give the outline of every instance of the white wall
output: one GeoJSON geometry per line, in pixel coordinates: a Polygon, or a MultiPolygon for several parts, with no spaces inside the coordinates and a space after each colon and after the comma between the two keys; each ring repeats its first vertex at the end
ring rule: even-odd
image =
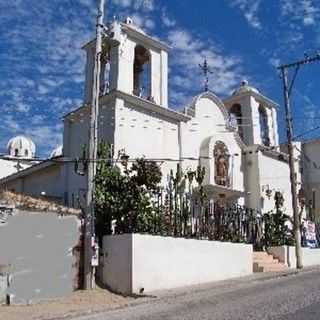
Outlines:
{"type": "MultiPolygon", "coordinates": [[[[64,156],[73,159],[82,157],[83,147],[85,145],[88,153],[89,123],[89,117],[90,117],[88,108],[85,108],[78,111],[72,116],[70,116],[64,120],[64,156]]],[[[65,192],[64,199],[70,207],[72,205],[77,206],[77,197],[83,198],[83,194],[86,192],[87,184],[86,176],[77,175],[74,170],[74,163],[69,163],[64,166],[63,178],[64,192],[65,192]]],[[[107,142],[111,143],[115,142],[113,137],[114,133],[114,105],[112,101],[107,105],[101,105],[99,111],[99,127],[98,133],[99,139],[102,139],[107,142]]]]}
{"type": "Polygon", "coordinates": [[[47,196],[58,197],[62,197],[61,182],[61,165],[54,165],[49,167],[34,175],[31,175],[24,178],[24,193],[32,194],[37,196],[41,195],[41,192],[45,192],[47,196]]]}
{"type": "Polygon", "coordinates": [[[260,190],[259,190],[261,197],[263,197],[261,210],[262,209],[264,213],[274,209],[274,195],[275,191],[281,191],[284,197],[284,208],[286,208],[286,213],[292,216],[292,205],[291,190],[290,179],[289,166],[287,162],[281,161],[272,157],[259,152],[258,156],[259,166],[260,190]],[[267,184],[273,192],[269,200],[266,195],[265,191],[267,184]],[[262,189],[264,186],[264,192],[262,189]]]}
{"type": "MultiPolygon", "coordinates": [[[[285,263],[288,267],[292,268],[296,268],[296,262],[295,247],[291,246],[279,246],[277,247],[272,247],[268,249],[268,252],[274,256],[274,257],[279,259],[280,262],[285,263]]],[[[302,260],[303,266],[307,267],[310,266],[320,265],[320,249],[302,248],[302,260]]]]}
{"type": "Polygon", "coordinates": [[[259,174],[258,159],[258,155],[256,152],[256,147],[254,146],[245,149],[242,158],[242,166],[245,171],[244,178],[244,184],[246,192],[245,205],[249,208],[253,208],[260,209],[261,204],[260,197],[260,181],[259,174]]]}
{"type": "MultiPolygon", "coordinates": [[[[221,101],[212,95],[203,95],[196,100],[195,105],[195,117],[186,123],[182,123],[181,146],[181,156],[184,158],[196,158],[203,157],[200,162],[202,166],[206,168],[205,184],[215,184],[214,179],[214,163],[213,152],[215,143],[218,141],[224,142],[228,149],[230,156],[230,174],[232,182],[232,188],[238,190],[242,191],[244,186],[243,183],[243,169],[241,165],[241,155],[242,151],[234,136],[234,133],[226,129],[226,120],[225,116],[227,115],[225,108],[221,101]],[[238,154],[238,156],[233,155],[238,154]]],[[[189,168],[195,169],[200,163],[196,160],[183,160],[183,169],[189,168]]]]}
{"type": "Polygon", "coordinates": [[[51,165],[14,179],[5,183],[1,187],[8,190],[12,190],[16,192],[38,197],[40,196],[42,192],[45,192],[46,196],[51,197],[58,198],[62,200],[63,196],[63,180],[61,174],[62,165],[54,164],[51,165]]]}
{"type": "MultiPolygon", "coordinates": [[[[127,104],[123,99],[117,99],[116,104],[114,145],[115,147],[115,157],[119,150],[124,148],[127,154],[133,159],[144,156],[150,159],[160,159],[167,158],[177,160],[179,159],[178,123],[170,120],[159,115],[149,112],[145,112],[134,106],[127,104]]],[[[175,169],[177,162],[171,161],[165,161],[161,166],[164,182],[166,182],[170,169],[175,169]]]]}
{"type": "Polygon", "coordinates": [[[248,275],[252,273],[252,245],[200,240],[133,234],[104,236],[103,245],[104,260],[103,265],[103,282],[115,291],[123,293],[139,293],[142,288],[144,293],[160,290],[204,283],[248,275]]]}
{"type": "MultiPolygon", "coordinates": [[[[14,160],[10,160],[0,159],[0,179],[1,179],[10,175],[18,172],[17,167],[16,168],[18,161],[14,160]]],[[[24,169],[30,167],[32,164],[21,163],[21,161],[19,162],[22,169],[24,169]]]]}
{"type": "Polygon", "coordinates": [[[132,266],[133,244],[132,234],[125,234],[121,235],[104,236],[103,240],[103,254],[102,269],[103,283],[116,292],[123,293],[132,293],[132,266]]]}
{"type": "Polygon", "coordinates": [[[306,194],[307,200],[307,204],[310,200],[310,202],[313,206],[313,210],[317,218],[320,216],[320,166],[319,168],[320,160],[320,140],[318,139],[313,141],[307,142],[302,144],[302,149],[304,156],[302,157],[303,165],[303,184],[306,194]],[[315,167],[314,162],[316,165],[315,167]]]}
{"type": "MultiPolygon", "coordinates": [[[[80,158],[82,155],[82,147],[86,145],[88,151],[89,123],[89,112],[88,108],[77,111],[74,116],[64,120],[64,156],[71,159],[80,158]]],[[[85,192],[87,186],[86,183],[86,177],[84,176],[77,175],[74,170],[74,163],[66,163],[64,166],[64,180],[63,184],[64,188],[64,201],[66,205],[72,206],[73,203],[72,199],[76,199],[78,196],[81,197],[81,194],[85,192]]]]}

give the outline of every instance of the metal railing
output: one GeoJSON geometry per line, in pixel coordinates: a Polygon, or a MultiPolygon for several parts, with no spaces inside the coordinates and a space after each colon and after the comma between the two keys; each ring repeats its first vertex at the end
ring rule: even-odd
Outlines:
{"type": "Polygon", "coordinates": [[[163,206],[160,201],[157,209],[153,211],[151,215],[140,216],[132,214],[130,220],[125,222],[128,227],[125,230],[121,227],[115,227],[115,233],[133,232],[140,233],[145,233],[155,235],[189,238],[203,240],[210,240],[241,243],[249,243],[258,248],[263,245],[264,236],[263,234],[264,226],[263,215],[258,211],[237,205],[227,206],[212,205],[209,201],[204,204],[194,203],[188,201],[177,204],[175,201],[171,201],[163,206]]]}

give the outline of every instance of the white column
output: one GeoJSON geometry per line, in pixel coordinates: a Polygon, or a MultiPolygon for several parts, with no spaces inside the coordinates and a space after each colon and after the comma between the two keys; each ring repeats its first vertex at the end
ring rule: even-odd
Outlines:
{"type": "Polygon", "coordinates": [[[279,144],[279,140],[278,129],[277,116],[277,112],[276,108],[272,108],[272,116],[273,122],[274,138],[274,143],[277,147],[279,144]]]}
{"type": "Polygon", "coordinates": [[[251,99],[251,103],[252,117],[252,121],[253,139],[253,144],[262,144],[261,133],[260,120],[259,109],[259,105],[260,105],[252,96],[251,99]]]}
{"type": "Polygon", "coordinates": [[[167,52],[162,50],[161,53],[161,98],[160,103],[163,107],[168,108],[168,56],[167,52]]]}
{"type": "Polygon", "coordinates": [[[161,71],[161,55],[157,52],[150,50],[151,56],[151,78],[150,76],[151,84],[151,95],[154,99],[155,103],[160,105],[161,103],[161,79],[162,75],[160,71],[161,71]]]}
{"type": "Polygon", "coordinates": [[[274,128],[273,116],[272,109],[268,107],[264,108],[266,109],[267,116],[268,122],[267,120],[268,128],[269,138],[270,142],[270,146],[275,145],[275,141],[274,128]]]}

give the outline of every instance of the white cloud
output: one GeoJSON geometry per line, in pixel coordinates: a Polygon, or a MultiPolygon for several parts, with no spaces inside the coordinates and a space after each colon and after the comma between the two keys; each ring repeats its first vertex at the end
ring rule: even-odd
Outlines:
{"type": "MultiPolygon", "coordinates": [[[[319,126],[319,120],[320,114],[319,109],[315,101],[312,101],[309,95],[305,94],[306,89],[302,92],[296,88],[293,88],[293,92],[296,105],[297,103],[300,107],[300,112],[299,116],[300,116],[294,124],[297,136],[299,133],[307,131],[306,128],[313,128],[319,126]],[[300,119],[303,118],[303,121],[300,119]]],[[[308,135],[303,137],[304,138],[313,136],[308,135]]]]}
{"type": "Polygon", "coordinates": [[[226,55],[212,43],[200,39],[195,35],[188,31],[180,28],[180,29],[170,31],[168,35],[168,41],[173,49],[170,62],[170,68],[175,71],[170,73],[170,99],[173,104],[181,106],[190,103],[192,96],[204,90],[204,79],[199,64],[202,64],[205,57],[212,72],[209,78],[209,88],[219,95],[227,95],[238,85],[243,77],[240,58],[234,56],[226,55]]]}
{"type": "Polygon", "coordinates": [[[1,126],[7,130],[12,131],[10,132],[15,132],[15,133],[22,129],[21,128],[21,127],[16,119],[11,115],[3,115],[1,121],[1,126]]]}
{"type": "Polygon", "coordinates": [[[245,18],[250,26],[256,29],[261,29],[262,27],[261,22],[258,16],[259,8],[260,10],[261,0],[229,0],[231,6],[239,8],[239,9],[243,14],[245,18]]]}
{"type": "Polygon", "coordinates": [[[42,156],[45,154],[49,154],[56,146],[61,144],[62,142],[62,126],[60,125],[48,126],[50,125],[40,125],[36,126],[31,127],[33,128],[28,128],[23,132],[28,136],[32,138],[36,145],[38,150],[42,150],[42,156]]]}
{"type": "Polygon", "coordinates": [[[152,0],[112,0],[112,3],[116,6],[127,9],[131,8],[135,10],[152,11],[155,9],[154,1],[152,0]]]}
{"type": "Polygon", "coordinates": [[[40,85],[38,87],[38,93],[41,95],[47,94],[49,91],[49,90],[46,86],[40,85]]]}
{"type": "Polygon", "coordinates": [[[132,4],[132,0],[112,0],[113,4],[120,7],[125,8],[129,8],[132,4]]]}
{"type": "Polygon", "coordinates": [[[79,5],[71,7],[69,3],[63,4],[58,0],[46,1],[41,0],[30,3],[25,1],[0,1],[0,12],[5,12],[1,19],[0,32],[3,36],[1,41],[5,44],[7,50],[0,53],[2,61],[7,61],[0,65],[0,74],[5,74],[0,80],[0,94],[2,102],[1,109],[2,113],[0,127],[1,142],[5,142],[11,137],[17,134],[30,134],[38,144],[38,149],[45,151],[61,142],[62,130],[56,129],[56,123],[60,121],[61,116],[72,108],[79,105],[79,101],[83,94],[81,84],[84,79],[85,56],[80,47],[94,36],[94,23],[97,10],[96,1],[88,0],[78,0],[79,5]],[[43,113],[47,117],[42,117],[43,113]]]}
{"type": "Polygon", "coordinates": [[[301,23],[305,26],[314,26],[320,17],[320,9],[316,5],[316,1],[312,0],[294,0],[296,1],[288,0],[280,0],[281,15],[288,19],[301,23]]]}
{"type": "Polygon", "coordinates": [[[174,49],[184,51],[192,51],[202,49],[204,44],[193,36],[191,33],[186,30],[182,29],[174,29],[168,33],[168,42],[172,45],[174,49]]]}
{"type": "Polygon", "coordinates": [[[35,125],[39,125],[44,123],[45,122],[45,118],[44,116],[40,114],[36,114],[35,116],[34,114],[31,120],[31,122],[33,126],[35,125]]]}
{"type": "Polygon", "coordinates": [[[147,32],[152,31],[155,27],[154,17],[153,14],[156,8],[155,4],[153,0],[112,0],[113,7],[115,16],[123,20],[126,17],[131,17],[134,25],[143,30],[147,32]]]}
{"type": "Polygon", "coordinates": [[[137,13],[131,15],[131,18],[133,22],[133,24],[142,29],[143,29],[143,28],[145,24],[145,20],[143,16],[137,13]]]}
{"type": "Polygon", "coordinates": [[[15,106],[17,111],[21,113],[26,113],[30,111],[30,106],[28,104],[21,102],[20,102],[15,105],[17,106],[15,106]]]}
{"type": "Polygon", "coordinates": [[[133,1],[134,10],[138,10],[142,9],[146,11],[153,11],[155,8],[154,0],[137,0],[133,1]]]}
{"type": "Polygon", "coordinates": [[[144,24],[147,29],[151,30],[155,28],[155,22],[151,19],[146,19],[144,24]]]}
{"type": "Polygon", "coordinates": [[[174,27],[176,24],[177,23],[176,20],[170,17],[169,16],[166,10],[164,9],[162,10],[161,19],[162,23],[167,27],[170,28],[174,27]]]}
{"type": "Polygon", "coordinates": [[[281,61],[280,60],[279,58],[275,57],[270,57],[268,61],[270,65],[274,67],[278,67],[279,66],[281,61]]]}

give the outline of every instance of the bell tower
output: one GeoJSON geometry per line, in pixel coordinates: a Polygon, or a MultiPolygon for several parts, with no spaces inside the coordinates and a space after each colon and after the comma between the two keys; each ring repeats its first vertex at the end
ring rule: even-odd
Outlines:
{"type": "Polygon", "coordinates": [[[279,144],[277,121],[277,104],[270,99],[261,94],[257,89],[249,85],[247,81],[243,80],[239,88],[234,91],[231,97],[225,100],[224,102],[229,112],[230,122],[237,130],[242,140],[247,146],[254,145],[260,145],[268,147],[278,146],[279,144]]]}
{"type": "MultiPolygon", "coordinates": [[[[138,97],[149,101],[166,108],[168,107],[168,53],[169,47],[165,44],[145,34],[142,30],[135,26],[132,19],[128,18],[123,22],[114,21],[109,28],[108,33],[103,41],[103,48],[101,56],[102,65],[101,80],[101,95],[105,95],[114,90],[138,97]]],[[[86,51],[87,59],[86,66],[85,95],[84,100],[88,103],[91,99],[91,90],[94,65],[94,58],[95,42],[94,40],[82,47],[86,51]]]]}

